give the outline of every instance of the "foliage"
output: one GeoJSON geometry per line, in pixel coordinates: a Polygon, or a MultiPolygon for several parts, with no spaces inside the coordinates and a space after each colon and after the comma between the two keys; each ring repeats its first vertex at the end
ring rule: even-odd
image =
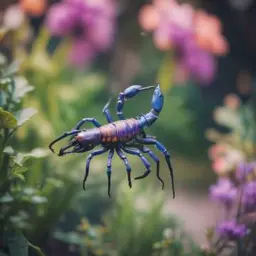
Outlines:
{"type": "Polygon", "coordinates": [[[218,255],[225,254],[226,250],[238,255],[253,255],[255,251],[254,237],[256,230],[255,222],[256,208],[256,166],[255,162],[256,154],[256,135],[255,128],[256,122],[255,115],[254,96],[245,104],[241,104],[239,98],[235,95],[227,95],[224,101],[226,106],[217,108],[214,116],[216,121],[220,124],[229,128],[229,132],[225,134],[220,133],[215,130],[208,131],[208,137],[217,144],[211,147],[209,153],[210,157],[213,161],[213,168],[218,176],[218,183],[210,187],[210,195],[213,200],[218,202],[224,211],[224,216],[217,226],[216,230],[210,229],[208,235],[208,248],[204,251],[218,255]]]}
{"type": "MultiPolygon", "coordinates": [[[[30,158],[40,158],[45,157],[46,153],[43,149],[38,148],[28,153],[22,153],[15,150],[15,140],[13,140],[16,130],[27,122],[37,111],[32,108],[22,109],[20,103],[21,99],[33,88],[27,85],[25,79],[17,76],[16,73],[17,68],[14,63],[7,67],[5,58],[1,55],[0,72],[1,97],[0,108],[0,132],[1,136],[0,147],[0,192],[1,190],[0,198],[1,216],[0,214],[1,234],[7,237],[5,246],[9,247],[10,255],[17,255],[17,249],[20,255],[27,255],[27,247],[29,243],[23,236],[19,234],[17,230],[24,228],[28,222],[30,215],[48,199],[42,196],[39,190],[29,188],[24,185],[25,175],[28,169],[25,162],[30,158]],[[14,245],[10,244],[11,239],[13,239],[14,245]],[[9,231],[11,235],[6,235],[9,231]]],[[[41,256],[42,254],[40,249],[32,245],[41,256]]]]}
{"type": "Polygon", "coordinates": [[[118,189],[118,195],[116,205],[114,209],[110,209],[104,216],[101,225],[90,224],[90,220],[83,218],[78,226],[76,231],[68,232],[64,232],[60,230],[55,232],[55,237],[59,240],[67,242],[71,244],[74,251],[81,251],[81,255],[155,255],[199,255],[199,249],[194,245],[190,239],[182,230],[179,223],[174,216],[168,216],[163,215],[162,210],[164,203],[164,199],[160,193],[153,195],[152,189],[147,189],[146,193],[151,196],[149,201],[143,194],[141,189],[134,189],[131,191],[126,191],[127,183],[122,183],[118,189]],[[185,239],[188,242],[190,251],[187,254],[184,246],[185,239]]]}

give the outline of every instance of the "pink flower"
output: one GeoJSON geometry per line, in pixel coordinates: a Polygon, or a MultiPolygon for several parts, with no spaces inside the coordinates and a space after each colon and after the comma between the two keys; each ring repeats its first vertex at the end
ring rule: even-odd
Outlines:
{"type": "Polygon", "coordinates": [[[228,174],[231,170],[232,169],[232,165],[229,163],[225,157],[219,157],[218,159],[214,161],[212,165],[212,169],[219,175],[224,175],[228,174]]]}
{"type": "Polygon", "coordinates": [[[114,35],[116,14],[116,7],[113,0],[64,0],[60,3],[54,4],[49,11],[46,22],[48,28],[52,35],[59,36],[69,36],[73,38],[72,48],[70,54],[70,63],[75,66],[80,68],[87,64],[99,53],[108,50],[111,46],[114,35]]]}
{"type": "Polygon", "coordinates": [[[189,4],[179,4],[174,0],[153,0],[152,4],[148,4],[143,6],[139,14],[139,22],[144,30],[148,31],[153,33],[153,42],[158,49],[165,51],[172,48],[178,52],[179,59],[178,61],[184,65],[183,70],[187,70],[192,77],[201,83],[207,85],[212,81],[216,70],[216,64],[212,53],[220,55],[227,51],[227,45],[226,41],[220,33],[221,31],[220,21],[215,16],[211,16],[202,11],[195,11],[189,4]]]}

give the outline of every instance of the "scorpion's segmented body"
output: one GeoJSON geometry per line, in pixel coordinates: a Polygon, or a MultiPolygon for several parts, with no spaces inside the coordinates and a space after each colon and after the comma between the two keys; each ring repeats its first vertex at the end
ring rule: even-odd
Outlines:
{"type": "Polygon", "coordinates": [[[101,142],[105,144],[106,143],[124,142],[130,140],[140,133],[141,131],[138,120],[134,119],[135,118],[130,118],[130,119],[118,121],[105,125],[99,128],[101,135],[101,142]]]}
{"type": "Polygon", "coordinates": [[[76,126],[70,132],[66,132],[55,140],[49,145],[50,149],[54,152],[52,146],[58,141],[66,137],[71,136],[71,138],[66,146],[62,147],[59,151],[59,156],[63,156],[67,154],[78,153],[82,153],[91,150],[97,146],[101,145],[100,149],[91,152],[87,158],[85,174],[83,183],[83,187],[85,190],[85,182],[89,174],[90,163],[93,157],[109,151],[107,166],[108,184],[108,193],[110,197],[112,162],[112,160],[115,150],[119,157],[123,160],[126,168],[128,179],[128,183],[130,187],[132,186],[131,179],[131,168],[127,158],[124,153],[135,155],[140,158],[146,169],[143,175],[136,177],[135,179],[145,178],[151,171],[151,166],[149,162],[142,153],[148,154],[157,164],[157,178],[162,182],[162,188],[164,187],[164,183],[159,174],[159,158],[145,145],[155,145],[157,149],[163,153],[170,171],[173,191],[173,197],[175,197],[173,170],[171,165],[169,153],[164,146],[153,137],[145,135],[144,128],[152,125],[157,119],[161,111],[164,101],[159,85],[155,87],[156,86],[143,87],[139,85],[132,85],[122,92],[119,95],[117,103],[117,114],[120,120],[114,122],[109,111],[110,100],[103,109],[103,112],[106,117],[108,124],[102,126],[95,118],[85,118],[78,122],[76,126]],[[140,92],[151,88],[155,88],[152,100],[152,109],[147,113],[135,118],[125,119],[122,111],[125,100],[134,96],[140,92]],[[81,130],[80,127],[87,122],[94,124],[95,128],[81,130]]]}

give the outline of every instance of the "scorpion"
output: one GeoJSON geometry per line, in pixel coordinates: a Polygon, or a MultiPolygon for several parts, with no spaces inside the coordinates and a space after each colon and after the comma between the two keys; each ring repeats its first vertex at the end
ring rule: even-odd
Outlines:
{"type": "Polygon", "coordinates": [[[162,189],[164,189],[164,182],[160,176],[160,160],[146,145],[154,145],[164,156],[170,172],[172,187],[173,198],[175,199],[174,176],[169,153],[163,144],[156,140],[156,138],[145,133],[144,128],[151,126],[158,118],[164,103],[164,98],[159,85],[144,87],[140,85],[131,85],[119,94],[116,107],[117,115],[119,119],[118,121],[114,121],[109,110],[111,99],[107,102],[102,111],[107,120],[108,124],[102,125],[93,117],[91,118],[86,117],[79,121],[71,131],[66,132],[51,142],[49,146],[50,150],[54,153],[53,145],[64,138],[71,136],[68,141],[67,145],[63,146],[59,151],[58,156],[63,156],[68,154],[88,152],[98,146],[101,147],[91,152],[87,158],[86,162],[85,173],[83,181],[83,188],[85,191],[85,184],[89,174],[90,165],[91,161],[94,157],[102,154],[108,152],[107,170],[108,184],[108,195],[110,198],[112,165],[112,161],[115,151],[125,165],[126,169],[129,187],[132,188],[131,175],[131,170],[132,170],[125,153],[139,157],[143,164],[146,170],[142,175],[134,178],[136,180],[145,178],[151,173],[151,166],[149,162],[142,153],[147,154],[156,164],[156,176],[162,185],[162,189]],[[130,118],[126,119],[123,114],[123,109],[125,101],[141,92],[154,88],[151,106],[151,110],[147,114],[142,114],[135,118],[130,118]],[[80,129],[84,123],[92,123],[96,128],[84,129],[80,129]]]}

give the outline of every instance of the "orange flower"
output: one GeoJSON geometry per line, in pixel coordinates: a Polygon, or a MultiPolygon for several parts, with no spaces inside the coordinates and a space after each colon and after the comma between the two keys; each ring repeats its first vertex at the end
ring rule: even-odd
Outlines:
{"type": "Polygon", "coordinates": [[[221,33],[222,27],[221,23],[217,17],[213,15],[210,15],[205,12],[200,10],[195,13],[194,25],[196,41],[200,47],[214,54],[219,55],[223,55],[227,53],[228,51],[228,44],[226,40],[222,35],[221,33]]]}
{"type": "Polygon", "coordinates": [[[34,16],[38,16],[42,15],[45,11],[47,3],[46,0],[20,0],[20,4],[22,9],[27,13],[34,16]]]}
{"type": "Polygon", "coordinates": [[[142,27],[147,31],[151,31],[157,28],[159,24],[160,20],[160,16],[155,7],[152,5],[146,4],[148,5],[142,6],[144,7],[140,10],[139,17],[139,21],[142,27]]]}

